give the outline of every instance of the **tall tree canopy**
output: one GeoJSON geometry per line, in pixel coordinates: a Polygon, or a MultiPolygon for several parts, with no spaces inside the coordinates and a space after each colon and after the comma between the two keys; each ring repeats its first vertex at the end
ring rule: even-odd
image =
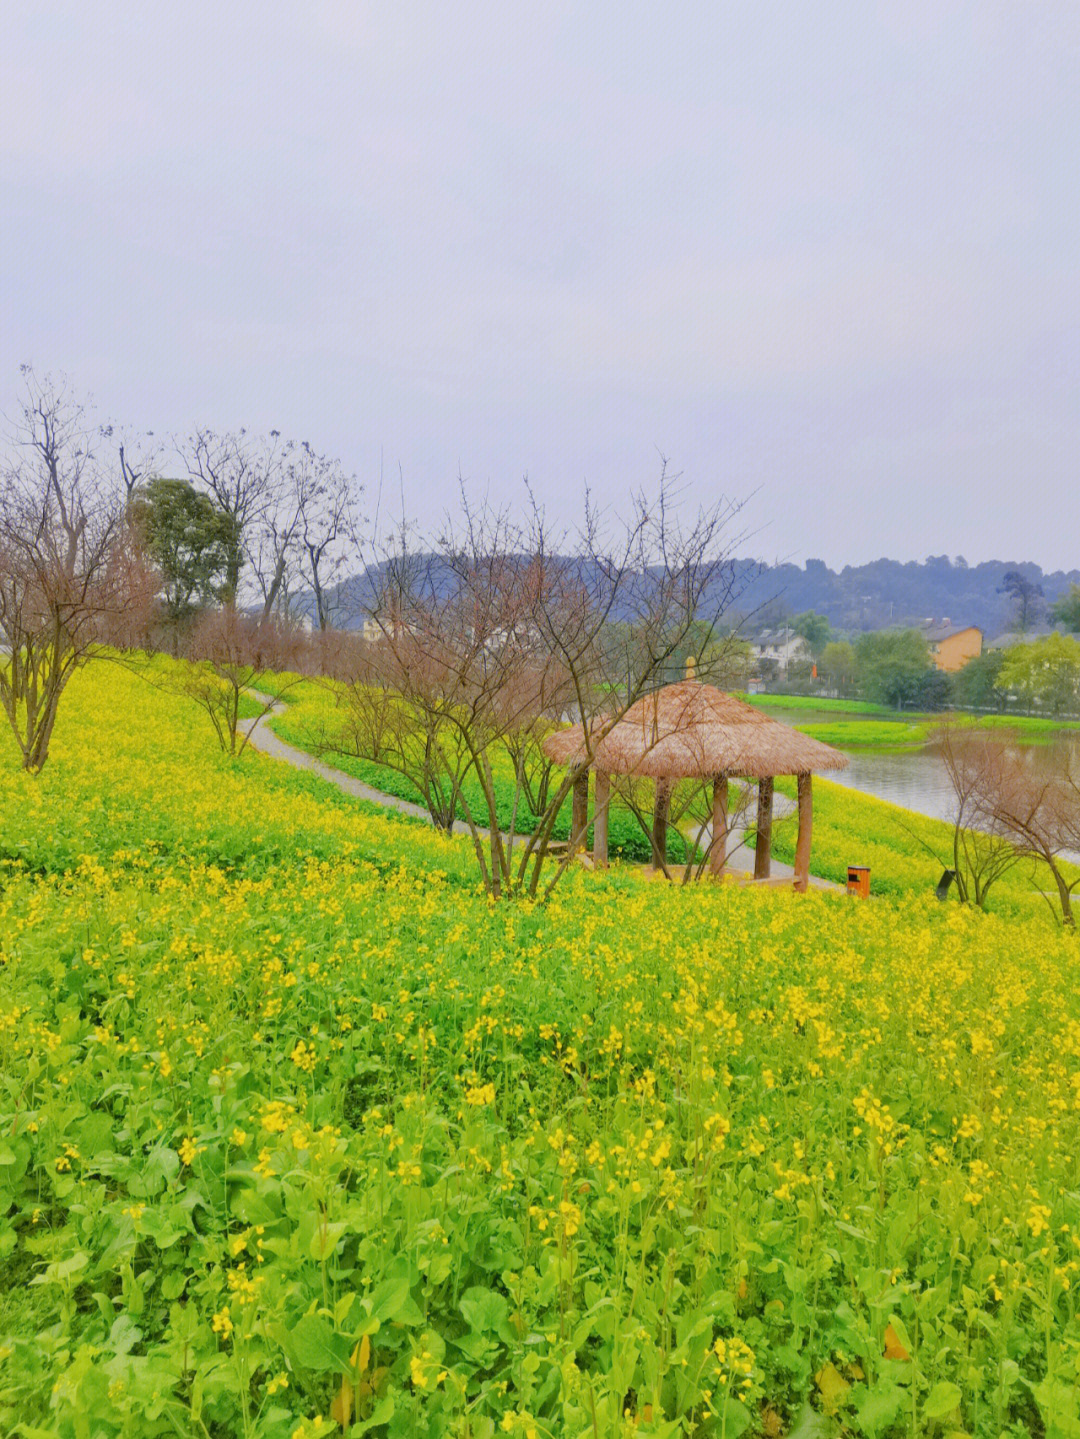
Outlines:
{"type": "Polygon", "coordinates": [[[919,700],[931,662],[928,644],[923,634],[914,628],[871,632],[860,636],[855,646],[858,686],[864,697],[870,700],[898,708],[915,703],[919,700]]]}
{"type": "Polygon", "coordinates": [[[1048,708],[1055,713],[1075,711],[1080,703],[1080,640],[1056,632],[1029,643],[1013,645],[1006,653],[998,681],[1002,686],[1021,695],[1027,703],[1048,708]]]}
{"type": "Polygon", "coordinates": [[[1011,596],[1016,607],[1016,617],[1018,628],[1023,632],[1032,627],[1043,606],[1043,589],[1041,585],[1025,576],[1021,571],[1014,569],[1006,572],[998,591],[1011,596]]]}
{"type": "Polygon", "coordinates": [[[830,623],[826,617],[810,610],[795,616],[791,623],[791,628],[798,634],[807,640],[815,659],[820,659],[831,635],[830,623]]]}
{"type": "Polygon", "coordinates": [[[216,602],[224,594],[231,560],[236,547],[236,520],[206,493],[195,489],[187,480],[160,477],[151,479],[133,493],[130,516],[161,576],[166,621],[174,629],[187,623],[198,611],[216,602]]]}
{"type": "Polygon", "coordinates": [[[1074,633],[1080,633],[1080,585],[1073,583],[1065,594],[1059,598],[1052,608],[1051,613],[1055,621],[1074,633]]]}

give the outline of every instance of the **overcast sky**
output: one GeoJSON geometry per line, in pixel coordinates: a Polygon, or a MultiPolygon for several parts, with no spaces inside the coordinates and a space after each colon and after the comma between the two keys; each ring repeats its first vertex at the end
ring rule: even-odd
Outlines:
{"type": "Polygon", "coordinates": [[[515,499],[526,471],[551,511],[572,518],[585,480],[608,502],[656,476],[662,451],[696,497],[747,496],[753,551],[771,559],[824,558],[830,565],[943,553],[1080,566],[1080,6],[1073,0],[688,4],[350,3],[38,3],[8,11],[0,54],[0,260],[0,409],[9,409],[21,361],[66,372],[106,416],[163,433],[201,424],[277,429],[339,455],[375,492],[381,454],[413,513],[432,516],[445,505],[457,477],[515,499]]]}

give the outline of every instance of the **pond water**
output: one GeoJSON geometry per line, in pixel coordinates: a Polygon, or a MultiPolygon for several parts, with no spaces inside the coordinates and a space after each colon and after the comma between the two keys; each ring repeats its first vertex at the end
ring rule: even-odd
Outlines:
{"type": "MultiPolygon", "coordinates": [[[[829,774],[826,778],[839,784],[934,818],[950,820],[953,814],[954,796],[941,755],[940,745],[932,740],[925,745],[898,750],[846,749],[850,764],[846,770],[829,774]]],[[[1080,768],[1080,730],[1063,730],[1056,735],[1015,744],[1016,753],[1032,768],[1047,774],[1061,773],[1068,762],[1080,768]]],[[[826,717],[818,713],[784,714],[785,721],[799,724],[822,723],[826,717]]],[[[1080,855],[1073,855],[1073,859],[1080,863],[1080,855]]]]}
{"type": "Polygon", "coordinates": [[[865,750],[845,751],[850,759],[848,769],[827,775],[832,781],[928,816],[941,819],[950,818],[953,801],[953,793],[937,747],[927,747],[888,752],[865,750]]]}

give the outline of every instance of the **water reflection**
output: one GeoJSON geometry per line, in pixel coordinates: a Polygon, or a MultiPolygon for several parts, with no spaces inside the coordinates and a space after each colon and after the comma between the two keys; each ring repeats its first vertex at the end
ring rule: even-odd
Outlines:
{"type": "MultiPolygon", "coordinates": [[[[938,743],[932,742],[921,748],[889,752],[848,750],[849,768],[827,777],[840,784],[930,817],[951,820],[954,813],[954,797],[938,743]]],[[[1046,775],[1060,774],[1070,760],[1075,770],[1080,768],[1080,733],[1065,730],[1059,735],[1041,742],[1019,743],[1011,747],[1026,766],[1046,775]]],[[[1080,856],[1066,853],[1067,857],[1080,864],[1080,856]]]]}
{"type": "Polygon", "coordinates": [[[846,770],[829,774],[828,778],[840,784],[928,816],[945,819],[951,816],[953,794],[938,749],[928,748],[885,753],[862,750],[846,751],[851,762],[846,770]]]}

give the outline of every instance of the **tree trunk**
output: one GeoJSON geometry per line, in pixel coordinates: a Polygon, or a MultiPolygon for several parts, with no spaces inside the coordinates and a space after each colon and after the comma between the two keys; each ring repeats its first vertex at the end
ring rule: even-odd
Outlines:
{"type": "Polygon", "coordinates": [[[223,588],[222,600],[226,607],[231,607],[235,605],[239,584],[240,573],[242,566],[242,554],[238,544],[234,545],[230,544],[226,565],[225,584],[223,588]]]}
{"type": "Polygon", "coordinates": [[[1072,899],[1071,890],[1055,863],[1050,865],[1057,886],[1062,912],[1062,921],[1064,926],[1071,929],[1075,928],[1075,921],[1072,910],[1072,899]]]}
{"type": "Polygon", "coordinates": [[[798,804],[798,832],[795,856],[795,889],[799,892],[806,892],[809,885],[809,865],[811,849],[812,821],[812,776],[808,773],[798,775],[797,780],[798,804]]]}
{"type": "Polygon", "coordinates": [[[39,773],[47,761],[51,739],[57,715],[62,686],[51,686],[46,694],[43,709],[37,717],[37,722],[33,731],[27,735],[27,745],[24,751],[23,767],[34,774],[39,773]]]}
{"type": "Polygon", "coordinates": [[[265,597],[262,615],[262,619],[264,623],[269,619],[278,596],[283,582],[285,571],[285,562],[283,554],[278,560],[276,565],[273,579],[265,597]]]}
{"type": "Polygon", "coordinates": [[[758,797],[754,875],[754,879],[768,879],[771,873],[771,842],[774,782],[772,777],[764,777],[758,781],[758,797]]]}
{"type": "Polygon", "coordinates": [[[570,849],[572,854],[585,848],[588,824],[589,792],[589,770],[585,769],[574,782],[573,791],[570,849]]]}
{"type": "Polygon", "coordinates": [[[596,774],[595,787],[595,799],[593,855],[594,863],[601,868],[607,868],[609,862],[608,849],[608,826],[610,795],[610,777],[607,773],[598,770],[596,774]]]}
{"type": "Polygon", "coordinates": [[[655,783],[655,795],[653,825],[653,862],[652,867],[656,870],[665,870],[667,863],[667,836],[670,805],[670,786],[668,781],[659,778],[655,783]]]}
{"type": "Polygon", "coordinates": [[[719,878],[723,874],[726,863],[726,853],[728,837],[727,818],[728,790],[728,781],[726,776],[722,775],[714,778],[712,805],[712,844],[710,852],[710,869],[713,876],[719,878]]]}

